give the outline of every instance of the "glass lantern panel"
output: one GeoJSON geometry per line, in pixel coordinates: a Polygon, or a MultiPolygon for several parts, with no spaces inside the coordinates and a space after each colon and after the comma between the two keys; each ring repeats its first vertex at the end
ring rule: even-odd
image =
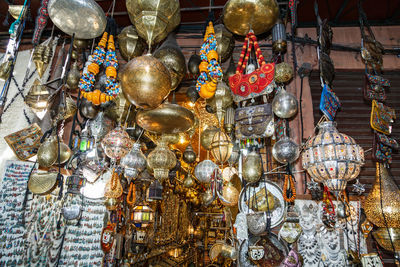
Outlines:
{"type": "Polygon", "coordinates": [[[326,170],[328,173],[329,177],[326,178],[330,179],[336,179],[337,177],[337,161],[326,161],[325,164],[326,170]]]}
{"type": "Polygon", "coordinates": [[[339,162],[338,161],[337,167],[338,165],[338,171],[337,178],[340,179],[346,179],[345,175],[346,177],[347,166],[346,162],[341,162],[343,161],[339,162]]]}
{"type": "Polygon", "coordinates": [[[323,148],[325,160],[334,160],[336,159],[335,150],[335,145],[331,144],[329,145],[327,145],[323,146],[323,148]]]}
{"type": "Polygon", "coordinates": [[[333,143],[332,134],[327,132],[323,135],[323,138],[322,143],[325,144],[329,144],[333,143]]]}
{"type": "Polygon", "coordinates": [[[344,145],[336,145],[336,156],[338,160],[344,160],[346,159],[347,149],[346,151],[346,146],[344,145]]]}

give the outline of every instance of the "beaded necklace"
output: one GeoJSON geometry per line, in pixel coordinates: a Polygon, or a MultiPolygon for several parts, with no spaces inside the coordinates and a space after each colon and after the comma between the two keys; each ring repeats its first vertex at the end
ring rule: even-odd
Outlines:
{"type": "Polygon", "coordinates": [[[116,56],[114,40],[114,34],[111,28],[115,28],[115,22],[110,18],[107,28],[92,55],[90,55],[88,61],[85,65],[82,76],[79,83],[79,88],[81,91],[83,97],[94,104],[97,105],[113,100],[120,92],[120,87],[117,78],[118,61],[116,56]],[[106,85],[105,92],[101,92],[99,89],[93,90],[96,79],[96,75],[99,73],[101,64],[106,68],[106,85]],[[109,30],[110,34],[106,31],[109,30]],[[107,53],[106,49],[107,46],[107,53]]]}
{"type": "Polygon", "coordinates": [[[210,22],[206,29],[206,32],[204,36],[204,42],[201,48],[200,52],[200,56],[202,61],[199,66],[200,74],[197,80],[196,85],[196,89],[199,93],[202,98],[207,99],[212,97],[215,93],[217,85],[217,81],[222,78],[222,70],[220,65],[218,61],[218,54],[216,50],[217,48],[217,43],[213,26],[212,22],[210,22]]]}

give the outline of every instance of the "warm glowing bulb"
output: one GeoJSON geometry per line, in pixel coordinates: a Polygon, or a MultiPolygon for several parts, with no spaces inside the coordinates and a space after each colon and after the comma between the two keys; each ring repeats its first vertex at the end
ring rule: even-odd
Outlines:
{"type": "Polygon", "coordinates": [[[195,103],[189,101],[188,103],[187,101],[187,105],[192,108],[195,106],[195,103]]]}
{"type": "Polygon", "coordinates": [[[185,137],[182,135],[180,135],[179,143],[182,144],[184,144],[186,140],[185,141],[185,137]]]}

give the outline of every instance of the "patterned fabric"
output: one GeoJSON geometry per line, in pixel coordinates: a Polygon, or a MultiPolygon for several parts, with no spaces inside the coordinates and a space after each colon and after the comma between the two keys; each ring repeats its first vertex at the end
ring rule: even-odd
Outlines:
{"type": "Polygon", "coordinates": [[[365,81],[363,90],[364,98],[365,100],[369,101],[374,100],[381,101],[381,102],[386,100],[386,98],[385,89],[390,87],[390,81],[381,77],[381,76],[376,75],[372,75],[367,73],[365,77],[365,81]]]}
{"type": "Polygon", "coordinates": [[[35,30],[32,38],[32,42],[35,47],[39,42],[40,40],[40,38],[44,29],[47,24],[49,15],[47,7],[49,2],[49,0],[42,0],[40,8],[39,8],[37,13],[39,14],[36,19],[35,30]]]}
{"type": "Polygon", "coordinates": [[[341,105],[340,104],[339,99],[330,87],[326,84],[324,84],[323,90],[321,95],[320,104],[320,109],[325,116],[328,117],[329,120],[333,121],[335,118],[337,110],[339,109],[341,105]]]}
{"type": "Polygon", "coordinates": [[[385,163],[389,164],[392,163],[392,157],[393,149],[394,149],[398,150],[399,146],[396,140],[383,134],[382,134],[375,132],[374,142],[373,147],[373,159],[378,162],[385,163]]]}
{"type": "Polygon", "coordinates": [[[391,133],[392,124],[396,118],[395,110],[394,109],[387,106],[382,103],[381,103],[374,100],[372,102],[372,107],[370,121],[371,128],[378,132],[388,135],[391,133]]]}
{"type": "Polygon", "coordinates": [[[22,205],[25,195],[28,177],[33,164],[19,161],[6,161],[5,171],[2,175],[3,180],[0,189],[0,266],[23,266],[24,249],[26,240],[24,239],[25,229],[21,222],[22,216],[23,214],[22,205]]]}

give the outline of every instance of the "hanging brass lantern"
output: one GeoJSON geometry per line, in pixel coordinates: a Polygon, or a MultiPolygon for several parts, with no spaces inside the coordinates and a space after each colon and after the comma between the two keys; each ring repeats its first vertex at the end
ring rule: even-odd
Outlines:
{"type": "Polygon", "coordinates": [[[164,179],[168,178],[169,170],[175,167],[177,159],[175,155],[168,147],[166,142],[161,139],[158,144],[156,148],[151,152],[149,154],[147,158],[147,165],[154,173],[154,177],[159,180],[160,184],[164,179]]]}
{"type": "Polygon", "coordinates": [[[146,158],[142,151],[141,152],[141,147],[140,143],[134,143],[132,149],[126,156],[121,159],[121,166],[124,167],[124,176],[128,179],[136,179],[141,172],[145,169],[147,165],[146,162],[146,158]]]}
{"type": "Polygon", "coordinates": [[[195,176],[200,182],[205,183],[209,183],[211,179],[211,177],[215,169],[218,169],[218,167],[213,161],[209,160],[203,160],[205,161],[201,161],[195,168],[195,170],[194,172],[195,176]]]}
{"type": "Polygon", "coordinates": [[[149,206],[145,205],[139,205],[134,207],[132,212],[133,220],[132,220],[134,225],[139,228],[145,228],[154,222],[154,212],[149,206]]]}
{"type": "Polygon", "coordinates": [[[58,156],[58,145],[55,136],[50,136],[52,137],[47,138],[40,146],[37,153],[37,158],[38,162],[41,167],[49,167],[56,163],[58,156]]]}
{"type": "Polygon", "coordinates": [[[201,62],[201,58],[199,54],[193,53],[189,59],[188,64],[188,69],[190,73],[196,76],[199,75],[200,71],[199,70],[199,66],[201,62]]]}
{"type": "Polygon", "coordinates": [[[137,0],[127,0],[126,5],[130,20],[134,24],[139,35],[146,40],[149,45],[162,41],[173,29],[179,25],[181,19],[180,14],[180,5],[178,0],[149,0],[145,1],[137,0]]]}
{"type": "Polygon", "coordinates": [[[376,166],[376,177],[375,182],[370,192],[365,201],[364,208],[367,218],[371,222],[378,227],[386,227],[385,219],[386,217],[387,227],[392,228],[400,228],[400,192],[397,186],[393,180],[390,176],[387,169],[381,164],[377,163],[376,166]],[[381,206],[381,197],[382,195],[382,200],[383,212],[381,206]],[[382,213],[386,216],[384,217],[382,213]]]}
{"type": "Polygon", "coordinates": [[[282,62],[275,65],[275,74],[274,78],[276,83],[283,84],[285,84],[289,82],[293,77],[293,68],[289,63],[285,62],[282,62]]]}
{"type": "Polygon", "coordinates": [[[138,35],[136,30],[134,26],[130,25],[122,29],[121,33],[119,34],[117,39],[118,41],[119,48],[121,55],[125,60],[129,61],[134,58],[142,55],[144,51],[145,47],[145,41],[139,36],[138,35]]]}
{"type": "Polygon", "coordinates": [[[216,160],[218,163],[223,164],[228,160],[230,156],[232,151],[233,145],[231,142],[230,137],[225,133],[221,131],[217,131],[219,132],[216,132],[212,139],[211,144],[211,152],[213,156],[216,160]]]}
{"type": "Polygon", "coordinates": [[[319,134],[312,138],[307,142],[306,147],[302,154],[302,163],[303,167],[316,182],[322,182],[333,192],[342,192],[346,187],[347,181],[355,179],[360,173],[361,167],[364,163],[364,150],[357,144],[353,138],[341,133],[339,133],[335,126],[335,123],[331,121],[321,122],[318,126],[319,130],[319,134]]]}
{"type": "Polygon", "coordinates": [[[34,82],[25,98],[25,102],[41,120],[44,116],[49,106],[49,100],[50,94],[46,86],[42,85],[38,79],[37,78],[34,82]]]}
{"type": "Polygon", "coordinates": [[[124,93],[127,100],[138,107],[145,109],[153,109],[159,106],[168,95],[171,88],[171,78],[168,69],[156,58],[150,55],[145,55],[143,56],[137,57],[128,62],[122,72],[120,72],[120,79],[123,93],[124,93]]]}
{"type": "Polygon", "coordinates": [[[214,136],[219,130],[217,127],[213,126],[211,127],[209,127],[201,132],[200,142],[202,147],[206,150],[210,150],[211,149],[211,145],[212,139],[214,136]]]}
{"type": "Polygon", "coordinates": [[[186,148],[184,152],[183,153],[183,158],[184,162],[188,163],[189,164],[194,163],[196,160],[197,155],[196,154],[193,149],[192,145],[190,143],[186,148]]]}
{"type": "Polygon", "coordinates": [[[226,109],[226,110],[224,118],[224,128],[226,131],[226,132],[230,134],[232,131],[234,127],[234,121],[235,109],[231,106],[226,109]]]}
{"type": "Polygon", "coordinates": [[[99,106],[96,106],[85,98],[81,98],[80,107],[79,106],[80,114],[84,117],[89,119],[93,119],[96,117],[99,112],[100,108],[99,106]]]}
{"type": "Polygon", "coordinates": [[[298,108],[298,103],[296,97],[292,94],[288,93],[285,89],[281,88],[280,89],[275,96],[272,102],[272,108],[275,115],[280,118],[288,119],[292,117],[297,114],[298,108]]]}
{"type": "Polygon", "coordinates": [[[223,11],[223,21],[226,28],[235,34],[245,36],[252,29],[256,35],[264,33],[271,29],[276,22],[279,14],[279,9],[276,0],[229,0],[225,5],[223,11]]]}
{"type": "Polygon", "coordinates": [[[67,75],[66,83],[70,91],[73,92],[77,90],[78,88],[79,83],[81,75],[80,74],[79,68],[78,61],[75,61],[72,65],[72,66],[67,75]]]}
{"type": "Polygon", "coordinates": [[[231,207],[236,206],[238,202],[239,196],[239,191],[232,185],[233,184],[229,182],[223,187],[222,194],[223,198],[220,198],[221,201],[223,205],[231,207]]]}
{"type": "Polygon", "coordinates": [[[39,76],[41,79],[47,67],[45,64],[43,56],[44,52],[46,48],[45,44],[39,44],[35,49],[33,53],[32,59],[35,64],[39,76]]]}
{"type": "Polygon", "coordinates": [[[382,227],[372,232],[372,234],[374,238],[382,248],[389,251],[396,252],[396,254],[399,254],[400,250],[400,228],[390,228],[382,227]],[[393,247],[392,245],[393,242],[393,247]]]}
{"type": "Polygon", "coordinates": [[[184,187],[189,188],[193,187],[195,183],[194,179],[193,178],[191,173],[189,172],[188,172],[183,182],[184,187]]]}
{"type": "Polygon", "coordinates": [[[171,33],[168,37],[163,43],[154,53],[154,57],[160,60],[168,70],[170,74],[171,78],[171,90],[175,90],[178,86],[186,73],[186,61],[181,49],[177,43],[175,35],[171,33]]]}
{"type": "Polygon", "coordinates": [[[131,105],[132,104],[128,101],[127,101],[123,93],[119,93],[113,100],[113,104],[112,104],[106,109],[105,113],[107,117],[118,123],[122,123],[134,121],[135,109],[135,107],[131,105]]]}
{"type": "Polygon", "coordinates": [[[223,24],[218,24],[214,26],[215,36],[217,43],[217,52],[220,60],[223,62],[227,61],[231,56],[233,52],[235,45],[235,40],[233,34],[227,30],[223,24]]]}
{"type": "Polygon", "coordinates": [[[261,178],[262,174],[262,164],[261,157],[256,151],[252,151],[252,152],[248,154],[244,161],[243,166],[242,176],[245,181],[251,183],[256,182],[261,178]]]}
{"type": "Polygon", "coordinates": [[[117,160],[122,158],[129,153],[129,152],[132,148],[133,144],[128,134],[125,130],[120,127],[117,127],[108,133],[103,139],[101,143],[105,153],[108,157],[114,160],[117,160]]]}
{"type": "Polygon", "coordinates": [[[291,163],[295,162],[298,158],[300,153],[299,146],[293,140],[286,136],[282,136],[273,146],[272,151],[272,156],[273,156],[275,160],[283,164],[291,163]]]}
{"type": "Polygon", "coordinates": [[[277,53],[283,53],[286,51],[287,47],[286,32],[285,26],[280,20],[273,26],[272,31],[272,47],[274,52],[277,53]]]}
{"type": "Polygon", "coordinates": [[[240,151],[239,144],[235,142],[234,146],[233,146],[231,155],[229,159],[228,160],[229,165],[233,165],[237,163],[239,159],[240,155],[240,151]]]}
{"type": "Polygon", "coordinates": [[[217,85],[217,88],[213,97],[206,100],[207,105],[211,108],[212,113],[216,112],[217,120],[218,118],[219,123],[222,123],[222,120],[225,114],[227,108],[232,105],[233,101],[232,94],[230,88],[223,81],[219,81],[217,85]]]}

